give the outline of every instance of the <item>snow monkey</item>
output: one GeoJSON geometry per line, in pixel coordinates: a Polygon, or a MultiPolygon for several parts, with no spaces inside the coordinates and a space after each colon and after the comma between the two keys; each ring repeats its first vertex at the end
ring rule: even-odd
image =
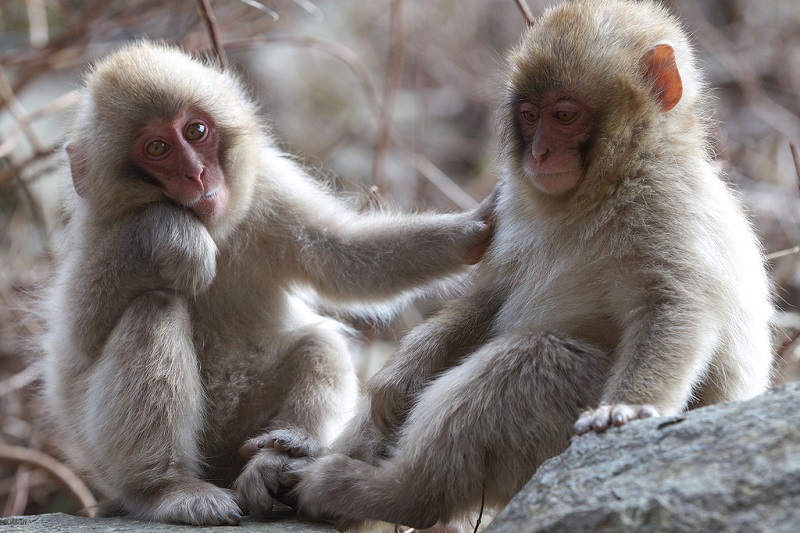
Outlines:
{"type": "Polygon", "coordinates": [[[147,520],[207,525],[238,523],[243,512],[269,512],[272,504],[266,488],[288,464],[306,461],[328,445],[351,415],[358,391],[344,326],[318,314],[295,295],[296,286],[309,286],[331,301],[373,304],[451,276],[481,257],[491,233],[487,204],[460,214],[421,214],[361,213],[315,181],[277,147],[238,79],[173,48],[142,42],[127,47],[98,62],[90,71],[66,146],[74,187],[55,277],[44,298],[47,331],[43,339],[45,373],[43,399],[66,455],[113,499],[101,511],[147,520]]]}
{"type": "Polygon", "coordinates": [[[546,10],[509,55],[502,115],[502,173],[493,239],[465,294],[407,335],[388,363],[368,383],[369,397],[328,453],[299,471],[292,494],[304,513],[333,520],[342,530],[372,519],[423,528],[478,510],[484,497],[487,507],[503,507],[546,459],[564,450],[574,432],[600,431],[638,418],[671,415],[692,407],[753,397],[769,387],[771,354],[768,326],[771,306],[761,249],[741,208],[711,159],[708,96],[685,32],[665,8],[652,1],[599,0],[563,3],[546,10]]]}

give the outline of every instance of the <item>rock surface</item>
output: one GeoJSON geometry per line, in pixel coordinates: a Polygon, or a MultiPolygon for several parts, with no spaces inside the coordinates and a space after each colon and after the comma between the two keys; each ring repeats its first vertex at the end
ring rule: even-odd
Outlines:
{"type": "MultiPolygon", "coordinates": [[[[583,532],[744,532],[794,533],[800,530],[800,383],[792,383],[747,402],[714,406],[671,417],[641,421],[600,434],[590,434],[575,438],[568,451],[546,462],[532,479],[487,528],[486,533],[583,532]]],[[[57,514],[0,519],[0,531],[42,533],[76,532],[153,533],[172,531],[201,532],[334,533],[330,525],[302,521],[286,515],[269,520],[245,519],[239,527],[197,527],[147,523],[124,519],[90,519],[57,514]]]]}
{"type": "Polygon", "coordinates": [[[245,517],[239,526],[198,527],[144,522],[122,518],[98,518],[92,519],[62,514],[49,514],[45,515],[12,517],[0,519],[0,530],[4,533],[146,533],[180,532],[195,533],[335,533],[335,529],[329,525],[299,520],[291,516],[284,516],[268,520],[258,520],[245,517]]]}
{"type": "Polygon", "coordinates": [[[719,405],[692,411],[679,416],[641,421],[600,434],[590,434],[575,438],[567,451],[543,464],[532,479],[487,529],[487,533],[584,532],[796,532],[800,531],[800,383],[792,383],[747,402],[719,405]]]}

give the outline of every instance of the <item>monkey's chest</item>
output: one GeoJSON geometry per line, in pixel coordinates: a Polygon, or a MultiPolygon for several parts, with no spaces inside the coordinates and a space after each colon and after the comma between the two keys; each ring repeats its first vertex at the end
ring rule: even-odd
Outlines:
{"type": "Polygon", "coordinates": [[[529,257],[527,261],[522,261],[514,280],[515,288],[499,313],[497,324],[506,331],[553,332],[605,346],[613,345],[618,334],[612,320],[607,298],[608,290],[606,279],[588,256],[570,255],[558,258],[541,253],[536,257],[529,257]]]}

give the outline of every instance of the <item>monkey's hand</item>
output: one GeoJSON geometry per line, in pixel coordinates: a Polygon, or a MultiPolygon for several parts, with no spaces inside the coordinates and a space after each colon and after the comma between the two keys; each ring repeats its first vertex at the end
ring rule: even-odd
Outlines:
{"type": "Polygon", "coordinates": [[[171,249],[163,249],[157,260],[161,276],[166,280],[170,287],[180,293],[193,296],[206,291],[213,281],[216,274],[216,259],[217,247],[208,232],[203,227],[201,231],[197,231],[191,238],[179,243],[171,249]]]}
{"type": "Polygon", "coordinates": [[[602,432],[611,426],[621,426],[632,420],[643,419],[660,416],[657,410],[653,405],[645,404],[617,404],[611,405],[602,403],[599,407],[593,410],[588,410],[581,414],[574,426],[576,434],[580,435],[591,431],[602,432]]]}
{"type": "Polygon", "coordinates": [[[159,276],[168,287],[182,294],[193,296],[207,290],[216,275],[216,263],[217,247],[205,226],[191,213],[168,204],[156,204],[149,207],[139,215],[139,233],[143,246],[159,276]]]}
{"type": "Polygon", "coordinates": [[[422,386],[415,383],[417,382],[399,379],[386,366],[384,371],[376,373],[367,385],[370,401],[371,419],[378,431],[385,437],[389,435],[392,429],[400,426],[404,421],[410,409],[414,398],[422,386]]]}
{"type": "Polygon", "coordinates": [[[482,202],[468,213],[472,219],[480,222],[484,225],[478,227],[476,238],[469,251],[466,260],[466,264],[473,265],[479,262],[483,257],[491,244],[494,230],[496,215],[496,206],[498,197],[499,185],[496,185],[491,194],[482,202]]]}
{"type": "Polygon", "coordinates": [[[245,442],[240,449],[240,454],[250,460],[234,483],[237,503],[244,512],[264,516],[271,512],[274,499],[291,507],[295,506],[289,491],[298,481],[298,471],[312,462],[323,451],[315,439],[296,429],[281,429],[271,431],[245,442]]]}

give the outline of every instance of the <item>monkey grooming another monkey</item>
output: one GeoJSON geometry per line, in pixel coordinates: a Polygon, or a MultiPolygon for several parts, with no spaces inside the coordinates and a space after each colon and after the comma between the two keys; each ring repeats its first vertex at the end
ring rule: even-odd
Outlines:
{"type": "Polygon", "coordinates": [[[489,240],[488,203],[464,214],[359,214],[305,174],[294,162],[277,148],[240,83],[232,75],[202,63],[173,48],[142,42],[127,47],[98,62],[90,71],[66,146],[74,188],[54,279],[43,300],[45,322],[43,399],[58,439],[68,457],[114,500],[101,511],[147,520],[205,525],[237,524],[243,512],[268,513],[281,486],[280,477],[326,448],[352,414],[358,390],[344,326],[317,314],[292,293],[296,286],[308,286],[335,302],[380,302],[458,272],[466,263],[477,261],[489,240]]]}
{"type": "Polygon", "coordinates": [[[502,171],[493,241],[463,295],[406,336],[388,363],[368,383],[369,397],[328,454],[301,469],[293,494],[305,514],[330,519],[343,530],[374,519],[423,529],[479,509],[483,498],[490,509],[505,505],[544,460],[566,449],[573,432],[599,431],[643,417],[675,414],[687,408],[754,397],[768,387],[772,361],[768,322],[772,310],[761,250],[740,205],[715,168],[709,148],[710,114],[707,94],[685,32],[665,8],[652,1],[595,0],[560,4],[545,11],[509,56],[502,124],[502,171]]]}

